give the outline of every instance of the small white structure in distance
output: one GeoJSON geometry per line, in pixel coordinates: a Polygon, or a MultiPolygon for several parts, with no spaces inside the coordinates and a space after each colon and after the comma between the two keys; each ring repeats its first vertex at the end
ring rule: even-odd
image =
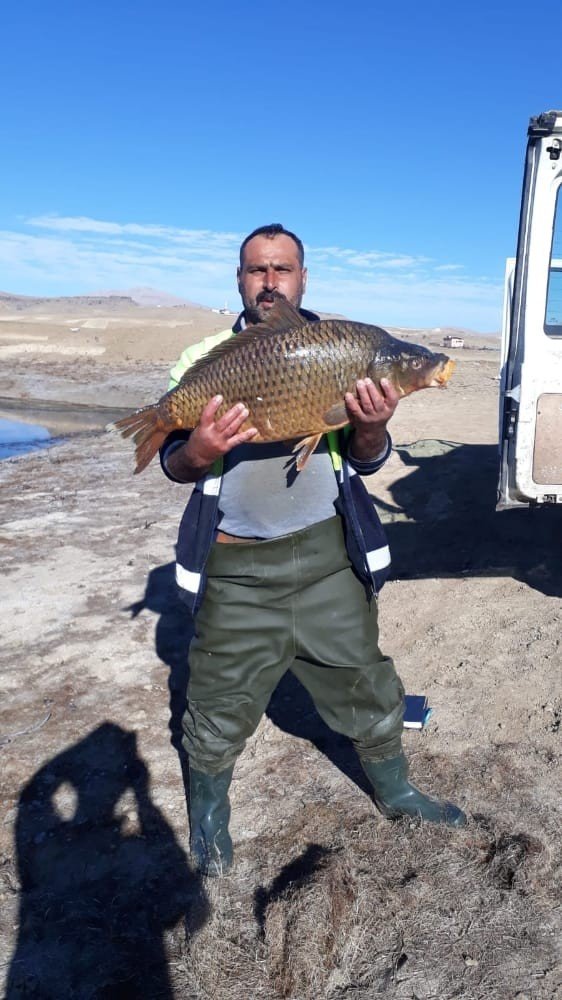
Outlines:
{"type": "Polygon", "coordinates": [[[443,346],[451,348],[464,348],[464,339],[460,337],[452,335],[446,335],[443,339],[443,346]]]}

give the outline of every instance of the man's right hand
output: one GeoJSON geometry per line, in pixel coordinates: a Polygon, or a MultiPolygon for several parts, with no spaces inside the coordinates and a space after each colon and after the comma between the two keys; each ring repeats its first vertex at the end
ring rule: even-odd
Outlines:
{"type": "Polygon", "coordinates": [[[185,482],[193,482],[205,475],[216,459],[226,454],[237,445],[250,441],[259,432],[253,427],[240,431],[250,411],[241,403],[237,404],[216,420],[216,415],[223,401],[223,397],[219,395],[212,398],[202,411],[199,423],[193,430],[185,445],[171,453],[166,463],[171,476],[185,482]]]}

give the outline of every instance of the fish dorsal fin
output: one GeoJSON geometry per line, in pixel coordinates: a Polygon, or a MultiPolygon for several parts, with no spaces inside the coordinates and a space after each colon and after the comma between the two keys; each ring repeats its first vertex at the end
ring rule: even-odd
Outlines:
{"type": "Polygon", "coordinates": [[[280,296],[275,299],[273,306],[267,311],[266,318],[253,328],[265,328],[271,331],[283,331],[298,328],[307,325],[307,321],[300,313],[297,308],[293,305],[285,298],[280,296]]]}
{"type": "Polygon", "coordinates": [[[181,383],[203,371],[219,359],[224,358],[244,346],[275,333],[282,332],[307,325],[307,321],[287,299],[277,298],[273,307],[268,312],[265,320],[257,324],[251,325],[212,348],[209,352],[192,364],[182,376],[181,383]]]}

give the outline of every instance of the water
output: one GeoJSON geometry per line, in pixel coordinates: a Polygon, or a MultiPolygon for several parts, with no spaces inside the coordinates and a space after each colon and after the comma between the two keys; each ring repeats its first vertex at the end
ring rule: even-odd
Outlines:
{"type": "Polygon", "coordinates": [[[48,429],[42,426],[4,419],[0,419],[0,460],[13,456],[25,454],[32,451],[47,447],[53,442],[48,429]]]}

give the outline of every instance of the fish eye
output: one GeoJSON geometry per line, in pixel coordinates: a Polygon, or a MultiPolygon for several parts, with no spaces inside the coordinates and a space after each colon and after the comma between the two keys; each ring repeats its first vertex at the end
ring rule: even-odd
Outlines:
{"type": "Polygon", "coordinates": [[[415,369],[419,369],[420,368],[422,363],[420,358],[413,358],[411,362],[411,367],[415,369]]]}

